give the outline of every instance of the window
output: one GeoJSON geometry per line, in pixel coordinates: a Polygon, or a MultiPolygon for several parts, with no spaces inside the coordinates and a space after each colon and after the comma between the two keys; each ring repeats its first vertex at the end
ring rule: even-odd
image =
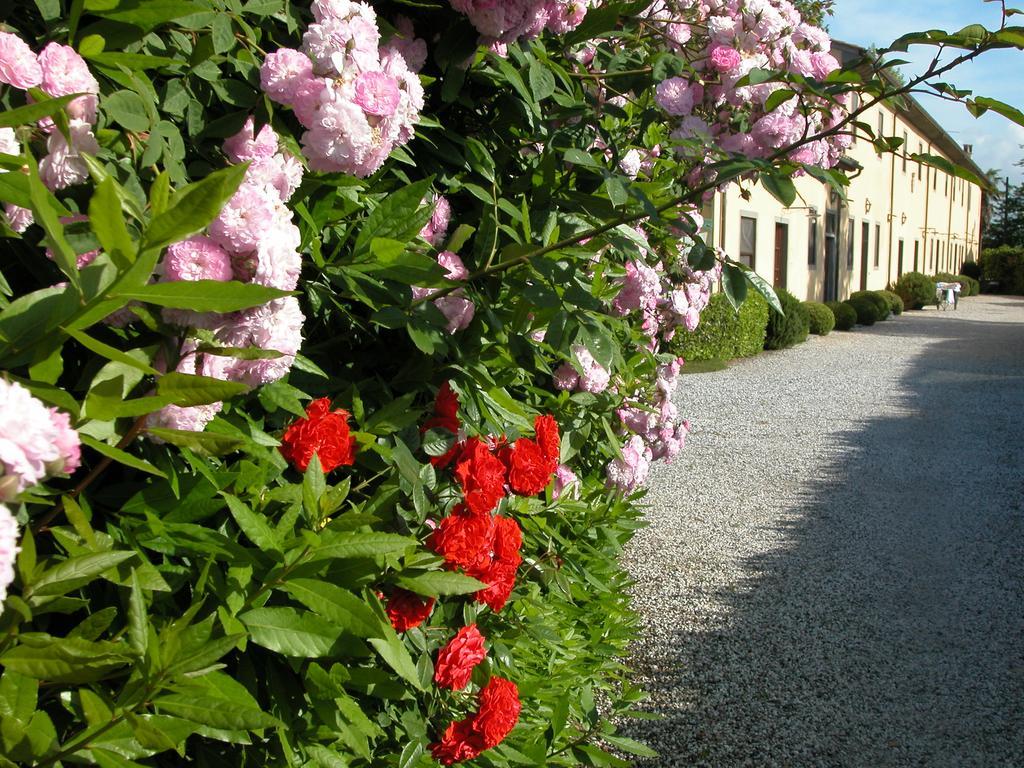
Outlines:
{"type": "MultiPolygon", "coordinates": [[[[917,176],[918,180],[922,180],[923,163],[920,161],[918,161],[917,176]]],[[[924,153],[923,143],[919,142],[918,145],[918,154],[920,155],[924,153]]]]}
{"type": "MultiPolygon", "coordinates": [[[[855,114],[860,107],[860,98],[858,93],[854,92],[850,94],[851,98],[850,114],[855,114]]],[[[857,129],[855,124],[850,129],[852,134],[851,139],[851,143],[855,145],[857,142],[857,129]]]]}
{"type": "Polygon", "coordinates": [[[756,218],[747,216],[741,216],[740,237],[740,250],[739,261],[743,264],[753,269],[755,268],[756,255],[756,245],[757,223],[756,218]]]}
{"type": "Polygon", "coordinates": [[[876,224],[875,229],[874,268],[879,268],[880,264],[880,252],[881,230],[880,224],[876,224]]]}
{"type": "Polygon", "coordinates": [[[932,178],[933,190],[937,190],[937,183],[938,173],[937,169],[933,168],[929,168],[929,172],[932,178]]]}
{"type": "MultiPolygon", "coordinates": [[[[881,139],[884,135],[884,112],[880,109],[878,114],[877,123],[877,133],[876,138],[881,139]]],[[[883,156],[881,150],[876,149],[879,159],[883,156]]]]}
{"type": "Polygon", "coordinates": [[[949,181],[950,177],[946,174],[942,174],[944,175],[944,197],[949,195],[949,187],[950,186],[949,181]]]}
{"type": "Polygon", "coordinates": [[[861,255],[861,269],[864,270],[868,262],[869,256],[870,223],[866,221],[863,221],[861,229],[861,245],[860,249],[861,255]]]}
{"type": "Polygon", "coordinates": [[[847,265],[847,269],[852,271],[854,266],[855,242],[854,244],[855,230],[855,220],[852,218],[849,219],[848,228],[847,257],[846,259],[847,265]]]}
{"type": "Polygon", "coordinates": [[[808,266],[815,266],[818,248],[818,223],[817,216],[813,215],[809,221],[808,242],[808,266]]]}
{"type": "Polygon", "coordinates": [[[907,156],[909,152],[908,135],[907,131],[903,131],[902,160],[902,172],[907,173],[907,163],[908,161],[907,156]]]}

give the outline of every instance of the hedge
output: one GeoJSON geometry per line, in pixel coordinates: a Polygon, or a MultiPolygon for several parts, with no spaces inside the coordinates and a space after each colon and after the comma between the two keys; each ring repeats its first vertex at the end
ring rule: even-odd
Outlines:
{"type": "Polygon", "coordinates": [[[750,293],[737,312],[723,293],[716,293],[711,298],[709,304],[702,313],[699,325],[693,332],[678,332],[670,344],[671,351],[689,361],[720,359],[725,360],[756,355],[764,349],[769,310],[768,303],[758,294],[750,293]]]}
{"type": "Polygon", "coordinates": [[[926,305],[935,303],[935,280],[919,272],[908,272],[901,276],[892,290],[903,300],[905,310],[911,310],[921,309],[926,305]]]}
{"type": "Polygon", "coordinates": [[[831,301],[826,303],[826,306],[831,309],[835,317],[835,329],[842,331],[847,331],[853,329],[857,322],[857,311],[846,302],[831,301]]]}

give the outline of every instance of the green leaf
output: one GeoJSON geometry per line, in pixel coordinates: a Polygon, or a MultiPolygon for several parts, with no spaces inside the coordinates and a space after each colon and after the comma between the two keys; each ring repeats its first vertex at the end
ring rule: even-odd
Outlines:
{"type": "Polygon", "coordinates": [[[797,196],[797,192],[795,184],[789,177],[776,173],[764,173],[760,175],[760,181],[767,191],[787,208],[793,205],[797,196]]]}
{"type": "Polygon", "coordinates": [[[310,579],[291,579],[284,584],[283,588],[297,601],[339,627],[345,632],[363,638],[380,636],[380,622],[369,606],[353,593],[331,583],[310,579]]]}
{"type": "Polygon", "coordinates": [[[243,383],[223,380],[205,376],[171,372],[159,378],[157,382],[157,395],[168,403],[183,407],[215,403],[247,393],[250,387],[243,383]]]}
{"type": "Polygon", "coordinates": [[[201,724],[229,730],[255,730],[274,727],[280,724],[277,719],[257,708],[219,697],[198,695],[190,693],[164,695],[154,700],[153,705],[159,710],[201,724]]]}
{"type": "Polygon", "coordinates": [[[34,598],[62,595],[86,585],[103,573],[130,559],[137,557],[135,551],[112,551],[69,558],[43,573],[26,592],[34,598]]]}
{"type": "Polygon", "coordinates": [[[232,516],[244,534],[261,550],[277,552],[281,552],[281,542],[265,516],[255,511],[236,497],[227,493],[221,493],[227,503],[232,516]]]}
{"type": "Polygon", "coordinates": [[[326,489],[326,483],[319,456],[314,454],[304,474],[302,489],[303,504],[308,518],[312,521],[319,522],[321,518],[321,501],[326,489]]]}
{"type": "Polygon", "coordinates": [[[77,263],[77,255],[65,238],[58,212],[62,207],[43,183],[39,175],[38,167],[33,159],[28,164],[29,192],[36,221],[42,226],[46,234],[46,239],[56,262],[70,282],[80,294],[81,291],[81,278],[77,263]]]}
{"type": "Polygon", "coordinates": [[[448,430],[440,428],[431,428],[422,436],[421,447],[428,456],[436,457],[445,455],[455,444],[457,440],[457,436],[448,430]]]}
{"type": "Polygon", "coordinates": [[[115,348],[90,336],[83,331],[70,329],[63,329],[65,333],[91,351],[109,360],[123,363],[139,370],[146,374],[155,376],[159,375],[158,371],[151,366],[133,356],[115,348]]]}
{"type": "Polygon", "coordinates": [[[410,576],[402,574],[396,580],[398,586],[421,595],[435,598],[444,595],[457,595],[468,594],[486,589],[487,585],[474,578],[458,573],[439,571],[431,571],[424,573],[410,576]]]}
{"type": "Polygon", "coordinates": [[[55,98],[45,99],[32,104],[0,112],[0,127],[17,127],[34,123],[42,118],[51,116],[59,112],[80,94],[71,94],[55,98]]]}
{"type": "Polygon", "coordinates": [[[227,454],[235,450],[243,444],[244,440],[236,436],[206,432],[195,432],[184,430],[177,430],[153,427],[148,427],[146,432],[168,443],[195,451],[204,456],[218,456],[227,454]]]}
{"type": "Polygon", "coordinates": [[[538,103],[549,97],[555,92],[556,86],[555,78],[551,71],[535,59],[530,62],[528,73],[529,82],[534,97],[538,103]]]}
{"type": "Polygon", "coordinates": [[[389,625],[386,629],[387,638],[372,638],[368,640],[384,661],[402,678],[419,690],[424,690],[417,668],[403,642],[389,625]]]}
{"type": "Polygon", "coordinates": [[[233,195],[243,180],[248,164],[243,163],[213,172],[200,181],[189,185],[176,193],[169,203],[169,207],[151,221],[144,234],[143,249],[162,248],[167,245],[184,239],[205,229],[220,212],[224,205],[233,195]]]}
{"type": "Polygon", "coordinates": [[[286,607],[255,608],[238,617],[250,631],[252,642],[282,655],[300,658],[318,658],[332,655],[332,650],[342,634],[342,629],[323,618],[314,614],[286,607]]]}
{"type": "Polygon", "coordinates": [[[114,121],[129,131],[137,133],[149,130],[151,125],[143,100],[135,91],[119,90],[105,96],[101,102],[104,112],[114,121]]]}
{"type": "Polygon", "coordinates": [[[768,282],[753,270],[745,269],[744,274],[746,279],[767,301],[772,308],[781,315],[785,315],[781,304],[778,297],[773,288],[768,282]]]}
{"type": "Polygon", "coordinates": [[[117,193],[116,184],[113,178],[109,176],[98,184],[89,204],[89,224],[104,249],[118,265],[134,262],[136,255],[135,244],[129,234],[122,214],[120,199],[117,193]]]}
{"type": "Polygon", "coordinates": [[[746,298],[748,283],[745,274],[745,270],[735,263],[725,263],[723,270],[723,289],[729,302],[737,310],[746,298]]]}
{"type": "Polygon", "coordinates": [[[401,552],[418,545],[417,539],[392,533],[362,533],[326,531],[321,537],[322,544],[312,550],[312,559],[345,558],[362,558],[401,552]]]}
{"type": "Polygon", "coordinates": [[[119,292],[121,298],[149,303],[165,307],[188,309],[198,312],[209,312],[228,313],[263,305],[272,300],[290,295],[284,291],[259,285],[230,281],[200,280],[190,281],[160,282],[141,286],[119,292]]]}
{"type": "Polygon", "coordinates": [[[59,683],[85,683],[100,679],[131,661],[133,657],[126,652],[127,646],[123,644],[103,641],[93,642],[74,637],[54,638],[44,636],[31,639],[22,636],[22,643],[0,656],[0,663],[7,669],[36,679],[59,683]]]}
{"type": "Polygon", "coordinates": [[[93,15],[148,30],[170,21],[208,10],[207,8],[184,0],[121,0],[114,4],[106,0],[86,0],[85,8],[93,15]]]}
{"type": "Polygon", "coordinates": [[[128,642],[135,652],[141,656],[146,653],[149,635],[145,600],[137,572],[133,569],[131,579],[131,587],[128,605],[128,642]]]}
{"type": "Polygon", "coordinates": [[[388,195],[369,215],[360,228],[355,244],[353,254],[356,259],[364,258],[369,255],[372,242],[376,237],[407,243],[414,239],[429,220],[432,212],[428,206],[421,205],[424,199],[428,194],[434,177],[428,177],[388,195]]]}

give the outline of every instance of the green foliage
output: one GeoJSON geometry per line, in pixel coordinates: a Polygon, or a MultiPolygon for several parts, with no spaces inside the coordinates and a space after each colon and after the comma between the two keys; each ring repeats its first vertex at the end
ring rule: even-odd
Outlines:
{"type": "Polygon", "coordinates": [[[849,307],[855,312],[858,324],[868,326],[874,325],[877,320],[877,306],[867,296],[860,296],[858,297],[852,297],[844,302],[849,307]]]}
{"type": "Polygon", "coordinates": [[[806,340],[808,336],[810,323],[808,313],[799,300],[785,289],[779,289],[778,294],[785,316],[771,309],[769,316],[764,348],[772,350],[784,349],[806,340]]]}
{"type": "MultiPolygon", "coordinates": [[[[776,299],[763,279],[700,244],[677,211],[700,204],[704,190],[756,175],[782,200],[793,200],[794,161],[741,158],[701,145],[696,163],[663,150],[638,179],[619,171],[627,151],[678,145],[653,95],[657,83],[690,67],[634,16],[644,4],[616,3],[592,11],[574,35],[509,44],[507,58],[488,53],[475,29],[446,3],[374,2],[382,20],[408,13],[429,45],[425,107],[414,136],[368,178],[309,172],[287,208],[298,228],[302,271],[296,299],[304,314],[303,345],[287,378],[256,388],[188,370],[194,353],[248,361],[281,358],[273,348],[221,346],[212,332],[169,325],[166,310],[233,314],[285,295],[255,283],[160,280],[166,246],[207,229],[248,171],[227,161],[222,145],[249,117],[278,131],[282,146],[298,157],[304,130],[293,113],[260,93],[260,67],[267,51],[300,45],[310,7],[281,0],[39,0],[7,18],[36,47],[52,40],[78,49],[99,81],[97,153],[81,157],[89,178],[54,194],[38,172],[47,137],[34,124],[45,116],[65,131],[70,99],[2,89],[0,125],[16,128],[22,155],[0,157],[0,201],[30,209],[37,224],[20,236],[8,227],[0,279],[0,372],[69,416],[83,439],[83,467],[22,492],[10,505],[21,527],[20,552],[0,622],[0,765],[430,767],[429,744],[474,706],[474,693],[493,675],[515,680],[524,704],[518,727],[479,765],[622,766],[621,754],[652,755],[615,732],[642,697],[623,662],[638,631],[620,553],[643,522],[637,499],[607,490],[606,471],[626,434],[616,413],[634,396],[652,398],[658,364],[640,315],[611,312],[627,263],[650,255],[674,287],[723,261],[723,294],[714,296],[695,333],[677,332],[675,350],[692,359],[744,356],[806,339],[809,316],[789,293],[778,296],[784,316],[767,308],[776,299]],[[431,463],[456,440],[448,427],[426,429],[439,385],[448,380],[459,393],[459,428],[469,436],[531,436],[536,415],[551,412],[561,426],[560,458],[580,476],[580,494],[504,497],[497,511],[521,525],[523,558],[508,605],[496,612],[472,597],[480,582],[446,567],[426,542],[463,496],[451,470],[431,463]],[[317,458],[301,473],[284,459],[279,442],[309,401],[323,397],[348,413],[355,461],[326,473],[317,458]],[[453,693],[434,685],[434,661],[457,630],[473,622],[487,638],[487,654],[467,692],[453,693]],[[449,199],[454,220],[444,246],[460,255],[470,275],[450,281],[420,231],[431,218],[433,193],[449,199]],[[608,370],[614,385],[600,393],[554,391],[551,371],[579,357],[581,347],[608,370]],[[398,633],[384,603],[400,588],[437,601],[424,624],[398,633]],[[413,296],[412,285],[474,301],[476,318],[455,336],[435,303],[413,296]],[[156,411],[220,407],[204,432],[153,427],[156,411]],[[567,53],[587,40],[599,44],[593,68],[632,97],[621,104],[596,92],[600,79],[567,53]],[[95,261],[79,270],[79,256],[95,251],[95,261]]],[[[848,71],[820,82],[779,72],[779,79],[831,103],[854,91],[886,99],[887,81],[848,71]]],[[[841,170],[803,169],[840,192],[848,181],[841,170]]],[[[938,46],[965,42],[962,35],[930,38],[938,46]]],[[[979,96],[975,108],[1008,111],[979,96]]]]}
{"type": "Polygon", "coordinates": [[[714,360],[725,360],[756,355],[763,350],[768,320],[769,307],[766,301],[757,293],[749,294],[738,310],[734,309],[725,295],[720,293],[712,295],[709,305],[701,314],[700,324],[693,332],[680,328],[671,342],[671,351],[687,361],[714,360]]]}
{"type": "Polygon", "coordinates": [[[935,281],[922,273],[916,272],[909,272],[903,274],[892,289],[903,301],[905,309],[910,310],[922,309],[926,305],[934,303],[935,299],[935,281]]]}
{"type": "Polygon", "coordinates": [[[857,322],[857,313],[855,309],[846,302],[833,301],[826,304],[833,312],[835,319],[835,329],[842,331],[847,331],[853,329],[857,322]]]}
{"type": "Polygon", "coordinates": [[[965,274],[959,274],[954,276],[955,282],[959,282],[962,287],[961,297],[965,297],[974,296],[980,294],[981,288],[979,281],[965,274]]]}
{"type": "Polygon", "coordinates": [[[904,304],[902,299],[899,295],[892,291],[886,290],[882,290],[877,292],[880,295],[887,301],[890,313],[895,316],[898,316],[902,314],[904,310],[904,304]]]}
{"type": "Polygon", "coordinates": [[[971,260],[965,260],[961,266],[961,274],[962,274],[975,280],[980,281],[982,277],[982,271],[981,266],[978,262],[971,260]]]}
{"type": "Polygon", "coordinates": [[[875,321],[880,322],[885,320],[889,317],[890,311],[890,303],[881,291],[858,291],[851,294],[850,298],[859,300],[863,298],[867,300],[874,307],[875,321]]]}
{"type": "Polygon", "coordinates": [[[983,250],[981,257],[981,266],[984,280],[998,284],[998,292],[1020,295],[1024,293],[1024,247],[1018,246],[1002,246],[983,250]]]}
{"type": "Polygon", "coordinates": [[[804,301],[802,305],[807,314],[809,323],[809,332],[813,334],[824,336],[829,334],[835,327],[836,323],[836,319],[835,315],[830,307],[823,303],[810,301],[804,301]]]}

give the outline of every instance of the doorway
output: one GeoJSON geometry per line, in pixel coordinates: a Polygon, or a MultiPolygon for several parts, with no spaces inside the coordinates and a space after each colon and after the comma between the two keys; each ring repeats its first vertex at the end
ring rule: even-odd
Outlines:
{"type": "Polygon", "coordinates": [[[825,217],[825,283],[824,287],[825,301],[834,301],[838,299],[838,259],[840,251],[839,234],[839,211],[835,209],[827,209],[825,217]]]}
{"type": "Polygon", "coordinates": [[[918,272],[919,270],[919,241],[915,240],[914,243],[913,270],[913,271],[918,272]]]}
{"type": "Polygon", "coordinates": [[[903,275],[904,251],[904,241],[901,237],[898,242],[898,262],[897,279],[903,275]]]}
{"type": "Polygon", "coordinates": [[[788,224],[776,222],[775,227],[774,256],[774,287],[785,289],[786,287],[788,252],[788,224]]]}

